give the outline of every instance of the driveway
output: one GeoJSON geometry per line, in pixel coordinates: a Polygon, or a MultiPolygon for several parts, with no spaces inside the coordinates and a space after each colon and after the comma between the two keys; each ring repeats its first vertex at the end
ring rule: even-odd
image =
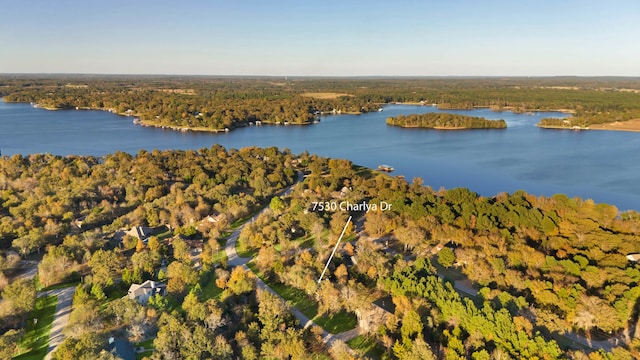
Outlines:
{"type": "Polygon", "coordinates": [[[40,293],[38,297],[49,296],[57,296],[58,300],[50,334],[48,351],[45,359],[50,359],[52,353],[57,347],[57,346],[63,342],[65,337],[63,331],[69,321],[72,305],[73,297],[76,287],[74,286],[52,290],[40,293]]]}

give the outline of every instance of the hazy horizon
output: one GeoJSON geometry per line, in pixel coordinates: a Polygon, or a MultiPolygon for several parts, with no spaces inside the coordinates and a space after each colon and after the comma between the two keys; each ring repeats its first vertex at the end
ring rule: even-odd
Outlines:
{"type": "Polygon", "coordinates": [[[256,74],[249,75],[237,74],[205,74],[157,73],[84,73],[62,72],[0,72],[0,76],[32,76],[75,77],[115,77],[119,76],[132,77],[184,77],[225,78],[273,78],[306,79],[484,79],[497,79],[501,78],[510,79],[569,79],[573,78],[578,79],[640,79],[640,75],[562,75],[536,75],[532,76],[514,75],[377,75],[373,74],[369,75],[290,75],[256,74]]]}
{"type": "Polygon", "coordinates": [[[273,2],[246,1],[241,3],[184,1],[180,3],[144,0],[135,2],[111,1],[107,3],[73,0],[58,2],[39,1],[3,2],[0,26],[0,73],[57,74],[244,76],[365,77],[461,77],[640,76],[640,48],[629,42],[640,36],[640,2],[623,0],[605,4],[595,0],[558,2],[546,0],[528,4],[499,0],[476,2],[468,0],[452,3],[413,1],[400,1],[392,4],[380,1],[329,1],[318,4],[288,0],[273,2]]]}

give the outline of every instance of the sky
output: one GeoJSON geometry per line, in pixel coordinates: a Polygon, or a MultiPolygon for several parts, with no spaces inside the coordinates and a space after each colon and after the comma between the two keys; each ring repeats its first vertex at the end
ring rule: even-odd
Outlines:
{"type": "Polygon", "coordinates": [[[174,74],[225,75],[322,76],[640,76],[640,1],[547,0],[531,1],[484,0],[414,1],[307,0],[267,1],[239,0],[235,1],[95,0],[0,0],[0,73],[174,74]]]}

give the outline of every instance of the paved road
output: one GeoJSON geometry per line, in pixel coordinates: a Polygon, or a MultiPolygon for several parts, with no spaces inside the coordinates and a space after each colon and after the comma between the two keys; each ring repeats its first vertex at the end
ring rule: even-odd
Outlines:
{"type": "MultiPolygon", "coordinates": [[[[232,232],[232,233],[227,240],[225,246],[225,250],[228,260],[227,262],[229,267],[243,266],[251,260],[251,258],[243,258],[238,255],[236,251],[236,246],[237,240],[242,230],[246,224],[245,223],[232,232]]],[[[261,210],[256,216],[252,217],[250,221],[246,222],[253,222],[257,216],[265,210],[261,210]]]]}
{"type": "Polygon", "coordinates": [[[65,337],[63,331],[69,321],[71,310],[73,297],[76,287],[74,286],[43,292],[38,295],[39,297],[48,296],[57,296],[58,300],[51,331],[50,334],[49,345],[47,355],[44,359],[50,359],[52,353],[57,347],[57,346],[63,342],[65,337]]]}
{"type": "MultiPolygon", "coordinates": [[[[225,251],[228,259],[228,267],[242,266],[249,262],[252,258],[243,258],[238,255],[236,251],[236,246],[237,240],[241,232],[245,225],[254,221],[264,212],[270,208],[267,206],[261,210],[247,221],[236,229],[231,234],[227,240],[225,247],[225,251]]],[[[293,190],[296,185],[304,179],[304,176],[302,172],[298,172],[296,181],[294,184],[283,190],[277,195],[282,196],[286,196],[290,194],[293,190]]]]}
{"type": "Polygon", "coordinates": [[[37,272],[39,262],[35,261],[27,260],[21,260],[20,263],[20,267],[23,269],[19,272],[21,273],[14,278],[16,279],[33,279],[35,276],[37,272]]]}
{"type": "MultiPolygon", "coordinates": [[[[236,243],[241,231],[246,224],[254,221],[261,214],[269,208],[267,206],[249,220],[232,232],[227,241],[225,247],[225,251],[228,258],[228,267],[242,266],[246,271],[253,272],[246,264],[252,259],[250,258],[244,258],[239,256],[236,251],[236,243]]],[[[360,331],[359,327],[339,334],[331,334],[322,328],[322,341],[329,346],[335,341],[339,340],[346,341],[350,340],[360,335],[360,331]]],[[[316,324],[304,314],[294,307],[291,307],[292,312],[299,321],[301,326],[306,329],[308,327],[316,324]]],[[[256,276],[256,288],[265,291],[267,291],[286,302],[286,300],[256,276]]],[[[297,183],[303,179],[303,174],[299,172],[297,182],[281,192],[279,196],[286,196],[290,194],[297,183]]]]}

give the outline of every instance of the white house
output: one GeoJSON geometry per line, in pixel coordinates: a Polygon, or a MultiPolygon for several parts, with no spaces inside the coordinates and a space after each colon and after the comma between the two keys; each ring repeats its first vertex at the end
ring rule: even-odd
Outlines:
{"type": "Polygon", "coordinates": [[[132,284],[128,291],[128,297],[133,300],[135,300],[139,303],[145,305],[147,304],[149,297],[153,296],[156,294],[165,295],[166,288],[166,284],[150,280],[148,280],[140,284],[132,284]]]}

